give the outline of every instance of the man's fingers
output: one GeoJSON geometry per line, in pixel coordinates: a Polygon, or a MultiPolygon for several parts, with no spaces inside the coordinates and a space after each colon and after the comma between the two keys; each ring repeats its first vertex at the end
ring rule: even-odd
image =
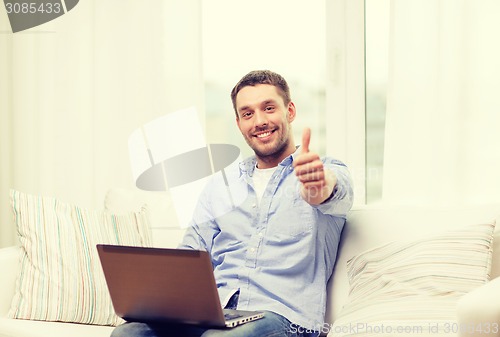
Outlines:
{"type": "Polygon", "coordinates": [[[307,128],[304,128],[302,136],[302,153],[306,153],[309,152],[309,146],[311,134],[311,132],[310,128],[306,127],[307,128]]]}
{"type": "MultiPolygon", "coordinates": [[[[297,161],[297,166],[295,167],[295,171],[297,175],[318,171],[323,171],[324,167],[323,163],[322,162],[319,158],[313,157],[307,161],[305,160],[302,162],[297,161]]],[[[307,159],[309,158],[304,158],[307,159]]]]}
{"type": "Polygon", "coordinates": [[[303,183],[313,182],[324,181],[325,177],[325,175],[324,171],[315,171],[317,172],[306,173],[298,176],[299,181],[303,183]]]}

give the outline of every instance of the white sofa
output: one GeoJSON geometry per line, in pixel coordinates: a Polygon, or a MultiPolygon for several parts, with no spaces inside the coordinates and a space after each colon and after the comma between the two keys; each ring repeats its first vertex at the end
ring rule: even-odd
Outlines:
{"type": "MultiPolygon", "coordinates": [[[[492,222],[500,213],[500,205],[482,205],[470,207],[432,208],[381,205],[353,209],[350,213],[343,234],[334,274],[330,281],[328,291],[329,296],[326,320],[328,324],[333,323],[347,300],[349,292],[349,285],[346,269],[346,261],[358,253],[390,241],[407,239],[482,222],[492,222]]],[[[19,269],[18,262],[19,247],[8,247],[0,250],[0,264],[2,271],[0,275],[0,337],[48,336],[53,337],[70,337],[87,336],[99,337],[109,336],[113,328],[105,326],[93,326],[69,323],[17,320],[6,318],[14,292],[16,277],[19,269]]],[[[125,190],[110,190],[105,201],[105,208],[116,212],[136,209],[145,202],[150,206],[153,237],[156,246],[171,247],[178,243],[183,233],[183,229],[167,228],[163,225],[173,220],[170,210],[171,204],[168,198],[145,192],[125,190]]],[[[500,227],[495,232],[493,265],[491,273],[493,280],[467,294],[457,303],[457,322],[500,322],[500,237],[500,227]]],[[[476,336],[500,336],[500,331],[488,334],[476,332],[476,336]]]]}

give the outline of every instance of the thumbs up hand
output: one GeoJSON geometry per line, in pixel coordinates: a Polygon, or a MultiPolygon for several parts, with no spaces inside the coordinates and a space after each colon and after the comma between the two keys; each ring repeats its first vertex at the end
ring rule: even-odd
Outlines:
{"type": "Polygon", "coordinates": [[[293,163],[294,170],[301,184],[301,197],[307,202],[312,205],[318,205],[329,198],[336,185],[337,179],[333,171],[324,167],[323,163],[318,154],[309,150],[311,131],[308,127],[303,130],[302,140],[301,153],[296,156],[293,163]]]}

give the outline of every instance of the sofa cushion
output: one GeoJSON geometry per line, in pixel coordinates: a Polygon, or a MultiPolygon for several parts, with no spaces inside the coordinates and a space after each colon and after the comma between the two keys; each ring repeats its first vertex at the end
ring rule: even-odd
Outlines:
{"type": "Polygon", "coordinates": [[[114,312],[95,246],[100,243],[151,246],[147,209],[118,215],[103,211],[88,210],[62,202],[54,198],[31,195],[11,190],[11,201],[15,217],[21,247],[20,262],[20,271],[16,285],[16,290],[8,317],[15,318],[37,320],[71,322],[100,325],[115,325],[121,322],[114,312]]]}
{"type": "Polygon", "coordinates": [[[461,296],[488,281],[491,265],[492,247],[494,223],[475,225],[413,240],[397,241],[382,245],[359,254],[348,261],[347,266],[350,288],[348,300],[331,330],[329,336],[367,336],[377,332],[386,335],[400,335],[419,327],[421,332],[430,334],[439,332],[452,335],[456,317],[456,303],[461,296]],[[428,331],[432,328],[437,331],[428,331]]]}
{"type": "Polygon", "coordinates": [[[127,212],[135,210],[140,210],[143,205],[147,205],[150,218],[150,222],[153,244],[154,247],[175,248],[181,243],[186,228],[181,228],[178,221],[175,208],[169,192],[160,192],[144,191],[136,189],[112,188],[106,194],[104,205],[105,209],[110,212],[119,213],[127,212]]]}
{"type": "MultiPolygon", "coordinates": [[[[445,206],[441,205],[432,206],[426,205],[397,205],[377,204],[355,207],[349,212],[346,224],[343,230],[334,272],[328,284],[328,301],[326,321],[331,323],[337,319],[343,306],[347,303],[348,294],[350,287],[347,272],[347,261],[365,251],[392,241],[407,240],[428,235],[434,235],[450,230],[459,229],[472,224],[493,222],[500,213],[500,202],[490,204],[462,205],[445,206]]],[[[500,263],[500,250],[493,249],[492,277],[499,276],[498,272],[500,268],[495,269],[495,260],[500,263]]],[[[497,237],[500,232],[500,226],[496,226],[495,231],[497,237]]]]}

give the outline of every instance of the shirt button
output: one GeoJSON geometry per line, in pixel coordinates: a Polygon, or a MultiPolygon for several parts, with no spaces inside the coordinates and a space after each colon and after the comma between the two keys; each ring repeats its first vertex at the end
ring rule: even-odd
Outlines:
{"type": "Polygon", "coordinates": [[[259,232],[258,235],[259,237],[263,237],[263,233],[261,232],[259,232]]]}
{"type": "Polygon", "coordinates": [[[256,208],[258,206],[255,204],[256,203],[252,204],[252,208],[256,208]]]}
{"type": "Polygon", "coordinates": [[[253,253],[255,252],[255,248],[251,247],[253,248],[250,248],[250,252],[253,253]]]}

